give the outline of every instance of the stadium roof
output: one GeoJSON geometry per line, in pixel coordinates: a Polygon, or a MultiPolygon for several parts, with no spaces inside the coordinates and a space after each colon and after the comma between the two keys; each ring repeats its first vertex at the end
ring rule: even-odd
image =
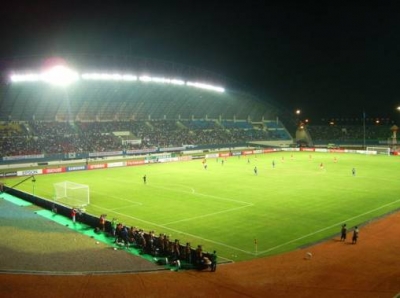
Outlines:
{"type": "MultiPolygon", "coordinates": [[[[0,115],[0,121],[15,120],[21,121],[40,120],[50,121],[55,120],[64,121],[71,120],[78,121],[168,119],[242,119],[254,121],[259,121],[284,116],[285,110],[271,102],[267,102],[248,92],[239,84],[217,75],[198,69],[166,62],[128,57],[123,57],[119,60],[115,57],[103,57],[95,67],[94,57],[76,56],[61,61],[73,69],[80,69],[82,80],[77,80],[66,88],[59,88],[46,84],[49,78],[41,80],[31,74],[31,80],[25,81],[23,75],[37,73],[40,65],[49,67],[53,63],[59,64],[61,59],[29,59],[15,60],[19,63],[10,63],[7,74],[14,74],[14,82],[9,81],[3,87],[0,115]],[[12,68],[11,65],[17,65],[19,68],[12,68]],[[221,83],[224,87],[216,85],[221,83]],[[200,77],[204,74],[205,78],[200,77]]],[[[76,72],[70,72],[75,76],[76,72]]]]}

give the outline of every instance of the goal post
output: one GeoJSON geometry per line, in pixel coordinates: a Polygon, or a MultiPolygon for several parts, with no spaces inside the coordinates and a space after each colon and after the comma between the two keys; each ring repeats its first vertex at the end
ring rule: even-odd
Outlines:
{"type": "Polygon", "coordinates": [[[64,182],[54,183],[54,201],[61,204],[71,207],[84,207],[90,204],[90,193],[88,185],[80,184],[68,181],[62,181],[64,182]]]}
{"type": "Polygon", "coordinates": [[[391,149],[388,147],[367,147],[366,150],[368,154],[388,155],[390,155],[391,149]]]}

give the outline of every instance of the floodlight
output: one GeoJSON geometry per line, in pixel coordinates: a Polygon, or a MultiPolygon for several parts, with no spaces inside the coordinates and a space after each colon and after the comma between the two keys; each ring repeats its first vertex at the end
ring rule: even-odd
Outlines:
{"type": "Polygon", "coordinates": [[[166,84],[170,83],[170,79],[155,77],[153,77],[151,78],[152,82],[161,83],[168,83],[166,84]]]}
{"type": "Polygon", "coordinates": [[[139,79],[140,81],[145,82],[150,82],[152,80],[151,77],[147,76],[140,76],[139,79]]]}
{"type": "Polygon", "coordinates": [[[192,86],[192,87],[204,89],[218,92],[222,93],[225,92],[225,89],[221,87],[210,85],[202,83],[194,82],[187,82],[186,85],[188,86],[192,86]]]}
{"type": "Polygon", "coordinates": [[[185,83],[183,80],[173,79],[171,80],[171,84],[178,85],[184,85],[185,83]]]}
{"type": "Polygon", "coordinates": [[[122,76],[122,80],[127,81],[137,81],[137,77],[133,75],[127,74],[123,75],[122,76]]]}
{"type": "Polygon", "coordinates": [[[64,66],[60,65],[53,67],[47,71],[42,74],[41,75],[41,80],[54,85],[62,86],[66,86],[70,84],[75,81],[77,81],[79,77],[77,73],[74,71],[64,66]]]}
{"type": "Polygon", "coordinates": [[[131,74],[109,73],[83,73],[79,75],[78,73],[62,65],[58,65],[51,68],[47,71],[41,74],[30,73],[28,74],[15,74],[10,76],[11,82],[26,82],[43,81],[55,85],[66,86],[79,79],[97,81],[136,81],[138,80],[145,83],[150,82],[158,83],[162,84],[183,85],[222,93],[226,91],[223,87],[215,86],[203,83],[186,81],[179,79],[173,79],[162,77],[152,77],[148,75],[143,75],[139,77],[131,74]]]}
{"type": "Polygon", "coordinates": [[[15,75],[11,75],[10,78],[12,82],[27,82],[25,81],[33,82],[38,81],[40,80],[40,76],[37,74],[27,74],[23,75],[21,74],[17,74],[15,75]]]}
{"type": "Polygon", "coordinates": [[[122,80],[122,76],[119,74],[112,74],[111,77],[112,81],[113,80],[119,81],[122,80]]]}

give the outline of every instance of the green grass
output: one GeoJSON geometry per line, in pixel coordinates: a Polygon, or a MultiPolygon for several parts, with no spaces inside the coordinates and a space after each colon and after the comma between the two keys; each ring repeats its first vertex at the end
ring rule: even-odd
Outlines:
{"type": "MultiPolygon", "coordinates": [[[[399,184],[400,158],[391,156],[370,156],[354,154],[310,153],[295,152],[291,153],[277,153],[254,156],[246,157],[230,157],[222,164],[214,159],[207,160],[208,170],[204,169],[200,160],[186,162],[170,163],[36,176],[35,195],[51,199],[53,195],[53,184],[65,180],[90,185],[91,203],[87,208],[88,213],[98,216],[103,213],[108,214],[108,220],[115,216],[126,225],[166,234],[182,243],[190,242],[194,247],[201,243],[206,251],[217,250],[221,260],[246,260],[289,251],[339,234],[341,224],[345,223],[350,228],[400,208],[399,184]],[[147,185],[142,180],[143,174],[147,174],[147,185]],[[254,166],[258,167],[258,176],[253,173],[254,166]],[[353,166],[357,171],[355,178],[351,172],[353,166]],[[271,167],[274,159],[277,166],[271,167]],[[320,163],[324,163],[324,168],[320,169],[320,163]],[[257,238],[257,248],[253,240],[257,238]]],[[[29,180],[16,188],[32,193],[32,185],[29,180]]],[[[20,178],[7,181],[7,185],[15,184],[20,178]]]]}

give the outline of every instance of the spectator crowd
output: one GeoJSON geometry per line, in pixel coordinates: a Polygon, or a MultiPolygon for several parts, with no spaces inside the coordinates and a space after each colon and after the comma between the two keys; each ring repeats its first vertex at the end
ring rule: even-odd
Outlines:
{"type": "Polygon", "coordinates": [[[77,122],[45,122],[35,121],[4,124],[0,126],[0,150],[3,156],[10,156],[40,154],[59,154],[89,152],[101,152],[157,148],[180,147],[184,145],[223,145],[242,144],[249,141],[278,139],[281,137],[267,129],[251,128],[249,123],[245,126],[240,123],[231,122],[227,127],[216,121],[208,120],[153,120],[149,121],[77,122]],[[137,142],[126,142],[117,132],[124,132],[129,134],[127,138],[135,139],[137,142]]]}

